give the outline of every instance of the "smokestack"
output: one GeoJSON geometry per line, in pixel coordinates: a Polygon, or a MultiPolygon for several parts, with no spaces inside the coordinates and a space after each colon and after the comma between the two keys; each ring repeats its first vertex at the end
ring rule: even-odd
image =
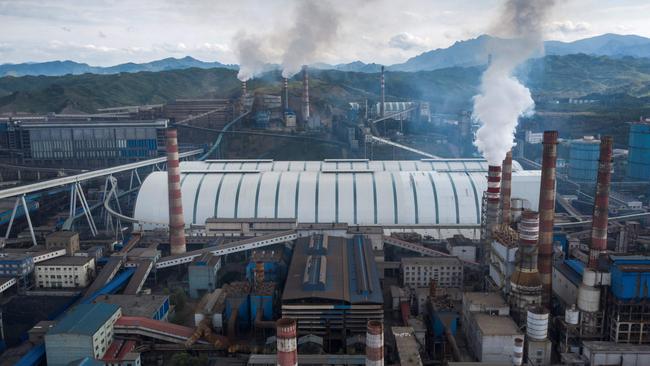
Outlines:
{"type": "Polygon", "coordinates": [[[509,226],[511,221],[511,195],[512,173],[512,151],[509,151],[506,155],[506,157],[503,162],[502,172],[501,191],[501,223],[509,226]]]}
{"type": "Polygon", "coordinates": [[[539,206],[539,213],[540,217],[539,224],[539,246],[538,263],[542,284],[542,303],[546,308],[550,308],[552,293],[551,280],[553,245],[553,233],[556,191],[555,192],[556,180],[556,168],[558,131],[545,131],[543,137],[543,150],[541,180],[539,206]]]}
{"type": "Polygon", "coordinates": [[[286,78],[283,78],[283,82],[284,100],[284,108],[285,112],[289,110],[289,99],[288,82],[288,78],[284,77],[286,78]]]}
{"type": "Polygon", "coordinates": [[[384,366],[384,334],[382,322],[374,320],[367,321],[366,348],[366,366],[384,366]]]}
{"type": "Polygon", "coordinates": [[[512,358],[512,362],[514,366],[521,366],[523,362],[523,357],[524,339],[519,337],[518,337],[514,339],[513,353],[512,358]]]}
{"type": "Polygon", "coordinates": [[[307,65],[303,65],[303,80],[302,113],[303,119],[306,123],[310,117],[310,112],[309,89],[309,83],[308,70],[307,65]]]}
{"type": "Polygon", "coordinates": [[[177,130],[174,128],[168,128],[166,132],[167,168],[168,176],[168,192],[169,214],[169,241],[171,254],[181,254],[186,252],[185,225],[183,215],[180,178],[179,153],[177,137],[177,130]]]}
{"type": "Polygon", "coordinates": [[[241,82],[242,90],[242,97],[245,97],[247,94],[247,82],[248,81],[244,80],[241,82]]]}
{"type": "Polygon", "coordinates": [[[492,238],[494,229],[499,225],[498,209],[499,211],[500,195],[501,167],[499,166],[490,165],[488,168],[487,182],[488,186],[486,194],[487,198],[486,221],[484,224],[485,230],[485,238],[490,242],[492,238]]]}
{"type": "Polygon", "coordinates": [[[513,312],[516,316],[519,322],[523,322],[524,316],[528,307],[534,304],[539,304],[541,300],[542,284],[538,270],[538,249],[539,227],[539,213],[532,211],[525,211],[522,215],[521,219],[518,224],[519,242],[519,246],[516,255],[516,266],[515,270],[511,276],[511,295],[513,312]]]}
{"type": "Polygon", "coordinates": [[[380,116],[384,118],[385,112],[385,79],[384,66],[381,66],[381,79],[380,83],[381,87],[381,93],[380,112],[380,116]]]}
{"type": "Polygon", "coordinates": [[[277,366],[298,366],[297,357],[297,339],[296,341],[297,327],[295,319],[281,318],[276,322],[277,330],[277,366]]]}
{"type": "Polygon", "coordinates": [[[605,136],[601,138],[600,152],[594,208],[592,220],[591,242],[588,266],[592,270],[597,270],[597,262],[599,255],[607,250],[607,239],[609,196],[611,176],[612,150],[613,140],[611,136],[605,136]]]}

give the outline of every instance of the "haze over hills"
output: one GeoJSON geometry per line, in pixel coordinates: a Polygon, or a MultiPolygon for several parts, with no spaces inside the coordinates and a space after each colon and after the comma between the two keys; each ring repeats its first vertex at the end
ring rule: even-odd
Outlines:
{"type": "MultiPolygon", "coordinates": [[[[100,67],[72,61],[55,61],[38,63],[5,64],[0,66],[0,76],[18,76],[33,75],[56,76],[71,74],[76,75],[85,73],[102,74],[112,74],[128,72],[177,70],[195,67],[204,69],[213,68],[222,68],[237,69],[237,65],[228,65],[218,62],[204,62],[188,56],[183,58],[169,58],[140,64],[128,63],[107,67],[100,67]]],[[[486,65],[491,48],[506,44],[510,41],[482,34],[478,38],[455,42],[451,47],[428,51],[409,59],[402,63],[386,66],[389,71],[406,71],[411,72],[433,70],[454,67],[465,67],[486,65]]],[[[633,35],[606,34],[571,42],[549,41],[545,42],[546,55],[565,55],[582,53],[595,56],[607,56],[615,58],[627,57],[650,58],[650,38],[633,35]]],[[[345,71],[373,73],[379,72],[381,65],[374,63],[366,63],[359,61],[334,65],[323,63],[311,64],[311,68],[345,71]]],[[[268,69],[275,69],[279,65],[268,64],[268,69]]]]}

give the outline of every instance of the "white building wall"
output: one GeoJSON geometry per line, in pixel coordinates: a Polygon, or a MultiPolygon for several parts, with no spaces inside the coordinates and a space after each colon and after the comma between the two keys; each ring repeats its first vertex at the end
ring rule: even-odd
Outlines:
{"type": "Polygon", "coordinates": [[[94,275],[95,269],[95,262],[93,258],[89,261],[82,265],[51,265],[46,262],[35,265],[35,278],[38,287],[45,288],[66,288],[85,287],[89,285],[94,275]]]}

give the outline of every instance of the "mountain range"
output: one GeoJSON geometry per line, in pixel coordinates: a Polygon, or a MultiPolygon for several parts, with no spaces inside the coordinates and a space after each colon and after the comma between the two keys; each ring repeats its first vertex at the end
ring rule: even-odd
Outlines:
{"type": "MultiPolygon", "coordinates": [[[[131,73],[145,71],[160,71],[199,68],[203,69],[216,68],[237,69],[237,65],[228,65],[218,62],[204,62],[188,56],[183,58],[167,58],[146,63],[128,63],[107,67],[100,67],[72,61],[55,61],[39,63],[0,64],[0,76],[19,76],[32,75],[59,76],[69,74],[77,75],[86,73],[103,74],[131,73]]],[[[468,67],[486,65],[492,49],[505,46],[512,40],[483,35],[476,38],[457,42],[451,46],[424,52],[401,63],[387,66],[387,70],[412,72],[437,70],[452,67],[468,67]]],[[[604,34],[571,42],[545,41],[545,55],[587,54],[593,56],[607,56],[611,58],[633,57],[640,58],[650,58],[650,38],[633,35],[604,34]]],[[[310,66],[316,69],[371,73],[379,72],[381,65],[374,63],[366,63],[359,61],[334,65],[323,63],[315,63],[310,66]]],[[[269,63],[271,69],[278,66],[269,63]]]]}

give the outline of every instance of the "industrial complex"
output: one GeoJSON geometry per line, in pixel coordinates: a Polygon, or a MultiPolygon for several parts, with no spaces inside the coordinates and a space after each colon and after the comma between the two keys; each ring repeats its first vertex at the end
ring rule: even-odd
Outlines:
{"type": "MultiPolygon", "coordinates": [[[[649,223],[650,120],[631,122],[629,149],[623,154],[610,136],[561,137],[557,131],[517,133],[518,146],[498,165],[460,150],[456,157],[441,157],[409,143],[409,129],[434,125],[428,103],[415,100],[387,100],[384,68],[377,75],[379,100],[351,101],[347,119],[334,120],[309,100],[309,71],[305,66],[297,77],[277,79],[277,89],[258,91],[245,81],[237,99],[181,99],[162,105],[108,108],[91,115],[12,116],[0,119],[3,148],[2,226],[5,236],[0,240],[1,346],[0,365],[161,365],[165,364],[242,365],[560,365],[650,365],[650,229],[649,223]],[[348,156],[307,161],[236,157],[238,150],[257,151],[265,138],[335,146],[348,156]]],[[[456,137],[462,141],[473,133],[465,113],[458,118],[456,137]]]]}

